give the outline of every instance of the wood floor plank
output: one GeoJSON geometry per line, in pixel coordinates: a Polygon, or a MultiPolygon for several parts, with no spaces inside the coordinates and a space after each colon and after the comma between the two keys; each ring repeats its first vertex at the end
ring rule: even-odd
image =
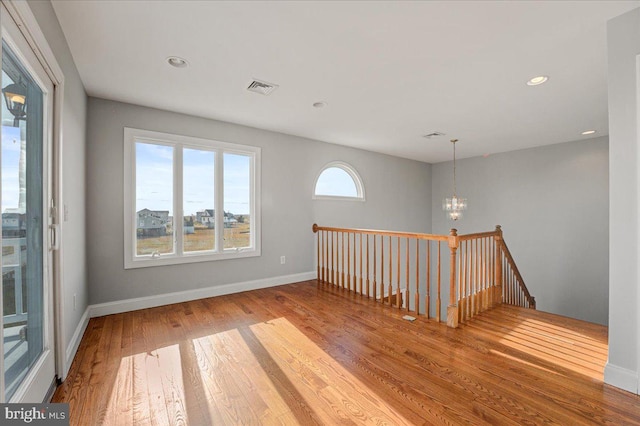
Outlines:
{"type": "Polygon", "coordinates": [[[249,424],[317,425],[355,424],[504,425],[537,424],[585,425],[593,424],[640,425],[640,398],[602,383],[602,374],[607,355],[607,327],[531,310],[502,305],[482,313],[457,329],[421,317],[412,323],[402,320],[403,311],[344,290],[311,281],[91,319],[65,382],[54,393],[54,402],[70,402],[71,425],[226,425],[249,424]]]}

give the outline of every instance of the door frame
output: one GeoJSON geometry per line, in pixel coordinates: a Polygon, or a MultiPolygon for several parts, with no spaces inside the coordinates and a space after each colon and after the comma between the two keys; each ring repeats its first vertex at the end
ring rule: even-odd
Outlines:
{"type": "MultiPolygon", "coordinates": [[[[63,271],[63,228],[62,224],[63,200],[63,166],[62,155],[63,149],[62,124],[64,85],[64,75],[47,40],[27,2],[18,0],[0,0],[7,10],[10,17],[0,17],[0,25],[4,25],[4,19],[13,19],[18,25],[20,31],[52,82],[53,86],[53,113],[51,117],[52,133],[52,139],[49,162],[51,169],[50,175],[52,192],[52,200],[48,200],[48,208],[53,202],[55,206],[53,218],[49,220],[55,225],[54,229],[57,249],[53,251],[51,260],[52,278],[51,289],[53,293],[53,347],[55,363],[55,373],[59,381],[65,379],[70,364],[66,362],[67,352],[65,344],[66,338],[63,303],[64,288],[63,271]]],[[[49,400],[52,395],[53,387],[44,400],[49,400]]],[[[52,233],[47,232],[48,240],[52,233]]]]}

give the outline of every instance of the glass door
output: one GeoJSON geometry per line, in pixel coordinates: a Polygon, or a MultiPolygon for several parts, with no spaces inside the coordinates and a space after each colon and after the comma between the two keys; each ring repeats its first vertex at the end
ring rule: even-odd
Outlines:
{"type": "Polygon", "coordinates": [[[51,199],[49,172],[50,119],[52,109],[53,85],[3,6],[2,15],[2,68],[1,81],[2,91],[0,168],[1,172],[2,250],[2,363],[3,375],[1,400],[8,402],[42,402],[55,376],[54,364],[52,306],[50,269],[51,259],[48,248],[49,210],[47,200],[51,199]]]}

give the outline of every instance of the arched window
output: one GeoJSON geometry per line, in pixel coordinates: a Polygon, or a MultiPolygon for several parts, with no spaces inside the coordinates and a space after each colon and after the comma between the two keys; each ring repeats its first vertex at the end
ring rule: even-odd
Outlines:
{"type": "Polygon", "coordinates": [[[364,201],[365,197],[364,187],[361,178],[355,169],[347,163],[336,161],[325,165],[317,176],[314,187],[313,199],[347,199],[364,201]]]}

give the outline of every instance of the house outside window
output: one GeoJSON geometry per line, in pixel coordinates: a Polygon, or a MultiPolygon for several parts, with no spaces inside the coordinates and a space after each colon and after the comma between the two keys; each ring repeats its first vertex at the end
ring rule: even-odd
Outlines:
{"type": "Polygon", "coordinates": [[[228,259],[260,255],[260,148],[217,141],[129,128],[124,129],[125,160],[125,268],[133,268],[228,259]],[[237,220],[240,215],[243,219],[242,224],[237,220]]]}

